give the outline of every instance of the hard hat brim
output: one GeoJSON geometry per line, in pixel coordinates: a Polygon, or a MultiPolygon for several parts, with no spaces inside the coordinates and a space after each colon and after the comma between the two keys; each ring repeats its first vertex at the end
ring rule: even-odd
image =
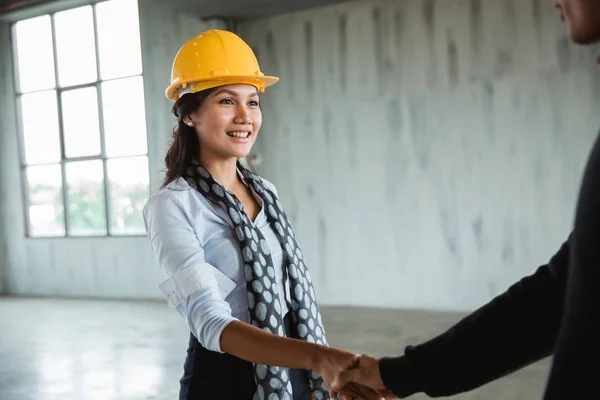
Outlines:
{"type": "Polygon", "coordinates": [[[172,101],[176,101],[180,98],[179,93],[179,88],[184,87],[190,87],[187,91],[189,93],[195,93],[204,90],[226,85],[237,84],[249,84],[255,86],[259,92],[263,92],[265,88],[273,85],[279,81],[279,77],[269,76],[262,76],[258,77],[254,76],[225,76],[217,78],[211,77],[210,79],[181,81],[172,84],[166,89],[165,94],[168,99],[172,101]]]}

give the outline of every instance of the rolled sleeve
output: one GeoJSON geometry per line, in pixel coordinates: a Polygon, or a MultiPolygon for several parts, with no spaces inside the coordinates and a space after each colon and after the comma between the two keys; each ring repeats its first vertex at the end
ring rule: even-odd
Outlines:
{"type": "Polygon", "coordinates": [[[188,297],[185,306],[181,305],[177,307],[180,314],[186,318],[187,323],[191,331],[198,340],[206,349],[217,352],[223,353],[220,342],[221,335],[227,325],[231,322],[237,319],[231,315],[231,309],[228,303],[217,298],[221,297],[215,287],[210,289],[198,290],[188,297]]]}
{"type": "Polygon", "coordinates": [[[169,302],[186,321],[190,330],[202,345],[212,351],[221,352],[220,341],[221,334],[227,325],[237,319],[232,316],[231,307],[225,300],[227,294],[233,290],[236,284],[216,268],[205,261],[204,252],[197,235],[176,192],[163,191],[151,197],[144,208],[143,214],[148,240],[166,280],[158,285],[169,302]]]}

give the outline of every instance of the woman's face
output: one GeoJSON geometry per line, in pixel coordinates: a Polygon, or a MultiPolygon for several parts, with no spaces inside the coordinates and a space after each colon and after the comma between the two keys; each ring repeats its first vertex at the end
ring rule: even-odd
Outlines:
{"type": "Polygon", "coordinates": [[[198,136],[200,147],[199,159],[205,161],[212,160],[219,160],[244,157],[248,155],[256,139],[262,123],[262,114],[259,104],[259,98],[257,90],[254,86],[245,84],[234,84],[219,87],[205,99],[197,110],[189,116],[189,120],[185,120],[186,123],[191,122],[198,136]]]}

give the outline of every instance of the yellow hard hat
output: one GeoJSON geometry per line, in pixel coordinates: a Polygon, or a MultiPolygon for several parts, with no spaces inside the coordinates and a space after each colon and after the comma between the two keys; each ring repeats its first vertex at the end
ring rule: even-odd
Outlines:
{"type": "Polygon", "coordinates": [[[261,71],[255,55],[251,48],[238,36],[232,32],[220,30],[208,30],[191,39],[182,46],[176,56],[172,67],[171,84],[166,90],[166,97],[173,101],[177,100],[185,93],[195,93],[207,89],[228,84],[243,83],[254,85],[259,92],[263,92],[265,88],[276,83],[280,78],[269,76],[265,76],[261,71]]]}

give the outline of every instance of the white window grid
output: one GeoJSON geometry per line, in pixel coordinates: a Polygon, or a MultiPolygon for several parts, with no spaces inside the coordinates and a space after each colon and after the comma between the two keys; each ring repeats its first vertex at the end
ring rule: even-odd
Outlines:
{"type": "Polygon", "coordinates": [[[12,47],[17,115],[18,135],[22,193],[26,220],[26,236],[30,238],[58,238],[71,237],[76,238],[117,236],[115,237],[143,236],[143,232],[131,234],[111,232],[110,186],[108,176],[107,161],[122,158],[130,158],[144,156],[148,159],[148,153],[123,156],[108,157],[106,151],[103,104],[102,99],[102,83],[136,77],[143,77],[143,65],[140,73],[119,76],[114,78],[100,79],[101,72],[99,47],[98,38],[98,28],[97,5],[107,1],[98,1],[90,5],[93,13],[94,37],[97,79],[93,82],[61,87],[59,80],[55,18],[57,12],[46,14],[50,16],[51,24],[53,52],[53,61],[55,85],[51,88],[22,92],[18,89],[19,75],[17,47],[14,45],[16,22],[12,26],[13,47],[12,47]],[[29,195],[26,169],[32,165],[26,163],[21,103],[20,99],[22,95],[42,92],[54,89],[56,95],[61,159],[59,163],[53,162],[32,164],[34,166],[55,165],[59,164],[61,169],[64,235],[31,235],[31,228],[29,210],[29,195]],[[69,234],[68,189],[66,170],[66,165],[71,162],[98,160],[102,161],[103,171],[103,185],[106,227],[106,232],[102,234],[80,235],[82,234],[69,234]],[[62,92],[80,89],[96,87],[100,138],[100,155],[72,157],[66,157],[62,107],[62,92]]]}

